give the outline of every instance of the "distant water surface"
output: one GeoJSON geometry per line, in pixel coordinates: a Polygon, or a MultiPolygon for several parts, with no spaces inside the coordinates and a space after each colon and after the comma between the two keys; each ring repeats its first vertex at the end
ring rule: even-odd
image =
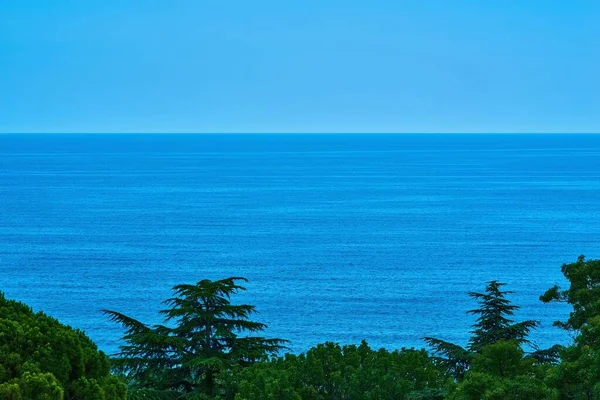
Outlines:
{"type": "Polygon", "coordinates": [[[295,352],[327,340],[355,343],[364,338],[377,347],[423,346],[421,339],[426,334],[465,344],[472,319],[464,313],[475,306],[465,292],[482,290],[486,281],[497,278],[517,293],[510,298],[523,307],[517,317],[540,319],[544,325],[532,336],[542,347],[566,338],[550,322],[567,316],[568,308],[540,303],[537,297],[554,283],[563,283],[559,267],[581,255],[600,258],[600,135],[20,135],[0,135],[0,290],[75,327],[83,329],[106,351],[115,351],[121,331],[98,312],[103,308],[118,310],[152,323],[159,322],[157,312],[174,284],[235,275],[249,278],[248,291],[235,299],[257,305],[257,319],[270,324],[267,335],[289,339],[295,352]]]}

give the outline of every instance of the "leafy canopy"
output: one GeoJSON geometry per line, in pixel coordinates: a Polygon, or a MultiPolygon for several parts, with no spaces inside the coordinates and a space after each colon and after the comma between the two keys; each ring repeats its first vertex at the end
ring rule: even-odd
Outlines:
{"type": "Polygon", "coordinates": [[[117,400],[126,398],[126,386],[109,374],[109,360],[82,331],[75,330],[40,312],[34,313],[31,308],[19,302],[8,300],[0,292],[0,398],[5,399],[55,400],[68,399],[117,400]]]}
{"type": "Polygon", "coordinates": [[[296,355],[288,354],[284,357],[257,364],[242,371],[232,378],[236,380],[230,398],[237,400],[271,399],[292,400],[318,400],[341,399],[366,400],[385,399],[440,400],[444,398],[447,385],[451,384],[446,374],[435,366],[425,350],[403,349],[399,351],[373,350],[363,341],[359,346],[351,345],[343,346],[329,342],[312,347],[306,354],[296,355]]]}
{"type": "Polygon", "coordinates": [[[574,342],[569,346],[560,348],[560,361],[550,377],[551,384],[560,390],[562,398],[579,400],[600,398],[600,260],[586,260],[582,254],[576,262],[562,265],[561,271],[570,284],[568,288],[562,289],[558,286],[554,286],[544,293],[540,298],[544,303],[563,302],[570,304],[573,308],[567,321],[556,321],[554,325],[574,333],[574,342]]]}
{"type": "Polygon", "coordinates": [[[555,325],[567,330],[579,330],[592,318],[600,315],[600,260],[586,260],[582,254],[575,263],[566,264],[562,265],[561,270],[566,279],[569,281],[569,288],[562,290],[557,284],[545,292],[540,298],[541,301],[546,303],[555,302],[566,302],[572,306],[573,310],[566,322],[556,321],[555,325]]]}
{"type": "Polygon", "coordinates": [[[266,324],[248,320],[255,311],[255,307],[250,305],[233,305],[230,300],[231,296],[245,288],[236,282],[247,282],[246,278],[232,277],[218,281],[202,280],[195,284],[178,285],[173,288],[174,296],[165,301],[167,308],[159,312],[165,319],[165,325],[150,326],[116,311],[103,310],[110,319],[123,325],[126,329],[124,340],[126,344],[122,346],[114,361],[116,369],[127,378],[132,389],[155,396],[161,395],[170,398],[195,398],[201,395],[214,396],[220,391],[218,379],[219,374],[232,369],[246,367],[258,361],[265,360],[269,355],[283,349],[285,341],[280,339],[269,339],[259,336],[245,336],[246,332],[252,334],[265,330],[266,324]]]}

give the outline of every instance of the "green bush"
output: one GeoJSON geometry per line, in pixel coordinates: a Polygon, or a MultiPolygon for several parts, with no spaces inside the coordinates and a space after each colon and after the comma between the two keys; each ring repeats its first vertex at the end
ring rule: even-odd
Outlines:
{"type": "Polygon", "coordinates": [[[0,292],[0,400],[15,400],[19,399],[36,400],[84,399],[113,400],[126,399],[126,390],[125,385],[117,381],[109,374],[109,360],[84,333],[61,324],[55,319],[40,312],[34,313],[31,308],[19,302],[8,300],[0,292]]]}
{"type": "Polygon", "coordinates": [[[432,400],[443,399],[445,389],[450,383],[447,376],[433,364],[432,360],[424,350],[403,349],[399,351],[373,350],[363,341],[359,346],[351,345],[343,346],[333,343],[325,343],[312,348],[307,353],[298,356],[291,354],[252,366],[243,370],[237,374],[236,400],[269,399],[294,400],[314,400],[337,399],[371,400],[380,399],[432,400]]]}

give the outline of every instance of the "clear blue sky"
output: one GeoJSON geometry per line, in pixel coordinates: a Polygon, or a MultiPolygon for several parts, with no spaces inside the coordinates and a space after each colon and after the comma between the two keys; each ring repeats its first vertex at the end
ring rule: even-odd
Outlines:
{"type": "Polygon", "coordinates": [[[469,0],[360,0],[271,0],[0,0],[0,132],[454,132],[600,132],[600,0],[469,0]]]}

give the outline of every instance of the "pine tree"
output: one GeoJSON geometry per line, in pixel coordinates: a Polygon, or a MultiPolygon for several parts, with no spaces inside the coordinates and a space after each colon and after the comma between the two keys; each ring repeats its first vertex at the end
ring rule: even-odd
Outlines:
{"type": "Polygon", "coordinates": [[[470,366],[473,356],[481,352],[484,347],[502,341],[514,341],[520,345],[527,343],[527,335],[539,325],[538,321],[529,320],[516,323],[509,318],[519,307],[512,304],[506,297],[512,291],[502,291],[501,288],[506,284],[491,280],[486,286],[485,293],[469,292],[469,296],[479,302],[479,307],[468,312],[469,314],[478,315],[476,322],[473,326],[472,335],[466,348],[439,339],[428,337],[424,338],[425,342],[432,348],[439,364],[457,378],[462,378],[470,366]]]}
{"type": "Polygon", "coordinates": [[[469,351],[479,353],[484,346],[495,343],[502,340],[513,340],[520,344],[529,343],[527,339],[528,334],[539,325],[539,321],[528,320],[516,323],[512,320],[508,318],[520,307],[512,304],[505,296],[515,292],[509,291],[502,291],[500,288],[506,284],[492,281],[487,284],[485,293],[468,292],[469,296],[477,300],[480,304],[479,308],[468,311],[469,314],[478,315],[476,323],[473,327],[472,334],[468,347],[469,351]]]}
{"type": "Polygon", "coordinates": [[[167,308],[159,312],[165,319],[165,325],[150,326],[116,311],[104,310],[111,320],[124,326],[126,330],[124,338],[126,344],[122,346],[114,361],[115,368],[129,380],[134,397],[136,388],[139,397],[150,398],[196,398],[202,396],[212,397],[218,393],[218,374],[234,368],[249,366],[284,348],[285,341],[280,339],[269,339],[259,336],[241,336],[262,331],[266,328],[265,324],[248,320],[255,311],[255,306],[231,304],[230,296],[246,288],[236,283],[240,281],[247,282],[246,278],[233,277],[217,281],[203,280],[194,285],[186,284],[173,287],[174,297],[165,300],[167,308]]]}

